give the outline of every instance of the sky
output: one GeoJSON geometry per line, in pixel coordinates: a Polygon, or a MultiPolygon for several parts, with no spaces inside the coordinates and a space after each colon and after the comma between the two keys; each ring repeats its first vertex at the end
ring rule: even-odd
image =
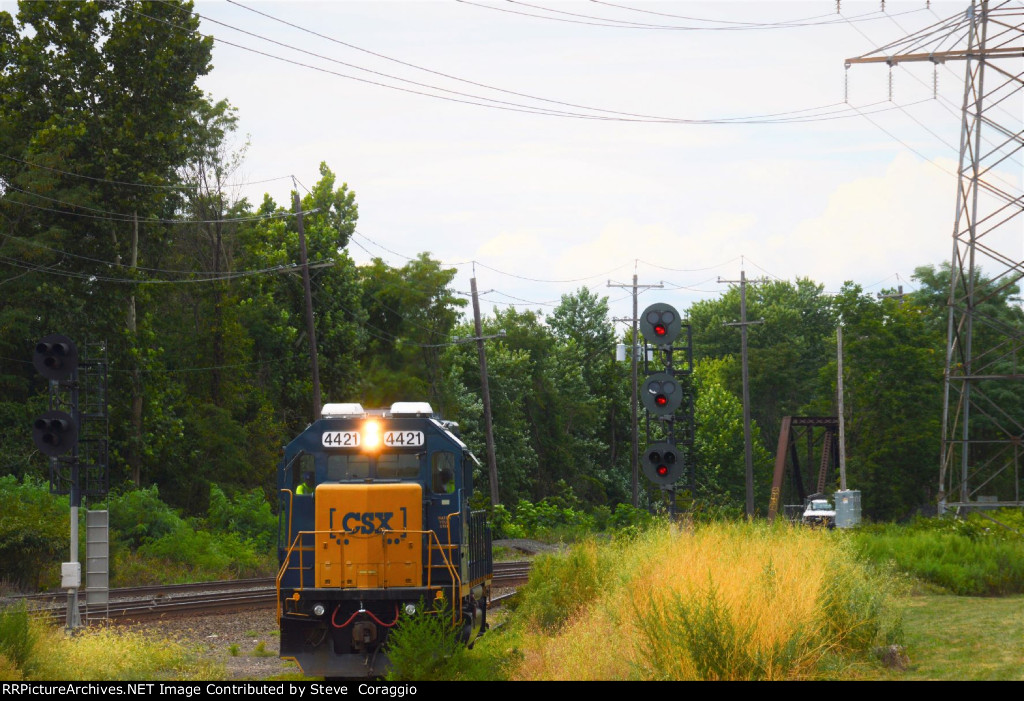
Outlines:
{"type": "MultiPolygon", "coordinates": [[[[812,279],[833,293],[849,280],[873,294],[900,286],[912,291],[914,267],[949,261],[952,242],[964,67],[961,63],[844,66],[844,62],[965,10],[968,2],[841,0],[790,1],[729,2],[527,0],[319,1],[196,1],[202,31],[216,37],[212,72],[199,83],[214,99],[227,98],[239,111],[237,146],[249,141],[236,192],[258,203],[267,192],[280,204],[289,200],[293,175],[303,189],[314,185],[322,161],[355,192],[360,218],[348,252],[359,263],[378,256],[396,268],[421,251],[459,269],[453,287],[466,294],[475,274],[485,312],[510,305],[549,314],[562,297],[584,285],[610,300],[613,317],[631,317],[631,290],[612,285],[663,285],[642,292],[638,307],[665,301],[680,308],[722,294],[743,270],[748,278],[812,279]]],[[[1009,187],[1021,188],[1020,156],[999,173],[1009,187]]],[[[1007,244],[1023,257],[1020,232],[1007,244]]],[[[1019,120],[1020,104],[1005,106],[1019,120]]]]}

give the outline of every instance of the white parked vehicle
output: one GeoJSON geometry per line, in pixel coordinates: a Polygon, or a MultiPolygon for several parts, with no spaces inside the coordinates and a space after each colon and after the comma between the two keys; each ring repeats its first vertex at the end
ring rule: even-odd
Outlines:
{"type": "Polygon", "coordinates": [[[806,506],[801,520],[804,524],[812,526],[823,526],[827,528],[835,528],[836,511],[832,505],[827,499],[821,498],[812,498],[806,506]]]}

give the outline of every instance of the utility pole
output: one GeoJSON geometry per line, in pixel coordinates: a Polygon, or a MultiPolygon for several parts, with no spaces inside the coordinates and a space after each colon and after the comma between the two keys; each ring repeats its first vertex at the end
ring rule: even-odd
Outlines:
{"type": "Polygon", "coordinates": [[[476,281],[475,277],[470,279],[474,319],[475,338],[469,340],[476,340],[477,344],[479,360],[485,424],[487,459],[491,501],[494,506],[500,504],[495,450],[493,433],[491,404],[490,400],[485,348],[476,281]]]}
{"type": "Polygon", "coordinates": [[[663,284],[651,285],[638,285],[638,277],[634,273],[632,285],[607,283],[607,287],[632,288],[632,301],[633,305],[632,318],[624,321],[632,321],[632,363],[631,367],[632,379],[631,419],[632,423],[632,451],[631,455],[632,487],[632,504],[634,508],[639,508],[639,452],[638,429],[638,348],[638,289],[646,289],[663,288],[663,284]]]}
{"type": "Polygon", "coordinates": [[[741,350],[742,394],[745,451],[746,513],[748,519],[752,519],[754,515],[754,502],[752,448],[749,401],[749,388],[747,342],[747,326],[764,323],[763,319],[756,321],[747,321],[746,296],[746,287],[749,282],[753,284],[765,281],[763,279],[748,281],[745,276],[745,271],[741,270],[740,281],[733,281],[718,279],[718,283],[739,283],[741,299],[741,321],[723,324],[727,326],[739,326],[741,330],[741,350]]]}
{"type": "Polygon", "coordinates": [[[307,333],[309,337],[313,392],[313,422],[318,419],[322,408],[319,377],[317,349],[309,270],[301,200],[296,188],[293,199],[296,212],[300,246],[300,262],[302,269],[302,273],[306,311],[307,333]]]}
{"type": "Polygon", "coordinates": [[[846,477],[845,438],[844,403],[843,368],[843,355],[842,324],[837,325],[837,363],[838,367],[837,382],[838,425],[840,484],[840,490],[844,492],[847,490],[846,477]]]}
{"type": "Polygon", "coordinates": [[[1024,453],[1021,449],[1021,424],[1014,410],[1024,376],[1024,341],[1018,328],[1005,322],[987,301],[1005,295],[1024,279],[1019,233],[1024,209],[1024,196],[1017,178],[1019,171],[1008,168],[1024,146],[1024,132],[1019,107],[1024,86],[1019,63],[1024,51],[1024,10],[1020,4],[975,0],[963,11],[864,55],[846,60],[846,65],[877,63],[892,66],[913,62],[931,63],[935,67],[960,60],[965,64],[958,174],[949,290],[941,449],[937,502],[940,512],[970,510],[985,496],[987,505],[1024,507],[1024,453]]]}

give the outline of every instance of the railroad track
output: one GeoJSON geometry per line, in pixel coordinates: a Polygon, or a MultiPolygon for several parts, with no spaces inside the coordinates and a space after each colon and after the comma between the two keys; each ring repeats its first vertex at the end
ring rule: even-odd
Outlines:
{"type": "MultiPolygon", "coordinates": [[[[85,592],[79,592],[79,601],[86,619],[130,620],[135,621],[205,612],[225,612],[276,606],[276,591],[274,577],[200,583],[131,587],[110,590],[108,606],[99,614],[94,606],[90,611],[84,606],[85,592]]],[[[67,593],[60,592],[20,596],[16,598],[25,602],[35,615],[59,624],[67,618],[67,593]]],[[[525,584],[529,577],[530,561],[495,562],[494,571],[494,588],[510,588],[525,584]]]]}

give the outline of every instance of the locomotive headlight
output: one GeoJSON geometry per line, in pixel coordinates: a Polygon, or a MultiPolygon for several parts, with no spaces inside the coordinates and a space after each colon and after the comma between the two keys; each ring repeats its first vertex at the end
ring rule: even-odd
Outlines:
{"type": "Polygon", "coordinates": [[[370,420],[366,422],[363,426],[361,441],[363,448],[369,451],[375,451],[381,447],[382,436],[381,435],[381,428],[379,422],[370,420]]]}
{"type": "Polygon", "coordinates": [[[313,606],[312,611],[315,616],[323,616],[325,612],[325,608],[323,604],[318,603],[313,606]]]}
{"type": "Polygon", "coordinates": [[[405,611],[407,615],[411,616],[416,614],[417,610],[415,604],[410,603],[405,605],[405,611]]]}

